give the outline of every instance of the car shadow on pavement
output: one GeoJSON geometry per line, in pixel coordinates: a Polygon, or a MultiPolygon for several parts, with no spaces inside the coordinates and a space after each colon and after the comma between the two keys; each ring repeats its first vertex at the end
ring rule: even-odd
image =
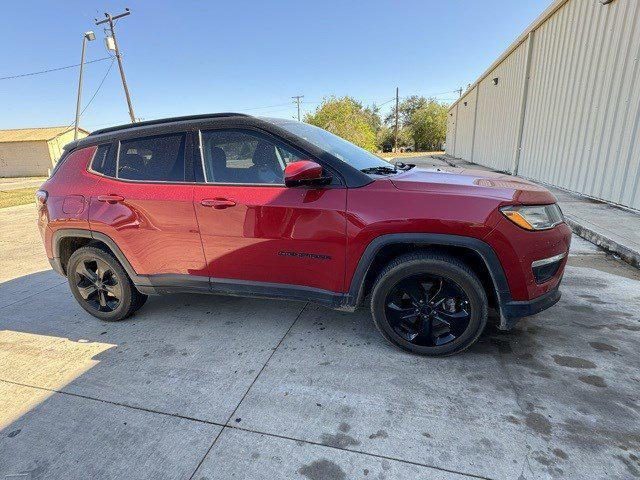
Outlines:
{"type": "Polygon", "coordinates": [[[34,477],[189,477],[229,419],[229,424],[197,472],[223,478],[230,463],[243,462],[245,470],[257,472],[276,461],[303,473],[332,452],[359,452],[396,461],[494,478],[538,478],[545,475],[587,477],[601,473],[622,477],[636,471],[640,438],[634,428],[640,421],[638,398],[640,329],[639,305],[630,306],[639,283],[627,278],[613,285],[611,274],[570,266],[562,300],[556,307],[524,321],[512,332],[487,331],[467,353],[446,358],[423,358],[401,352],[386,343],[376,331],[366,308],[348,314],[305,303],[200,295],[153,296],[134,317],[119,323],[101,322],[79,308],[63,279],[42,271],[0,284],[4,308],[0,307],[0,456],[0,475],[29,472],[34,477]],[[318,458],[302,458],[293,452],[301,444],[319,446],[318,458]],[[249,443],[234,450],[236,436],[249,443]],[[271,442],[248,442],[253,434],[271,442]],[[287,465],[288,456],[299,459],[295,465],[287,465]],[[271,456],[265,449],[283,449],[271,456]]]}
{"type": "Polygon", "coordinates": [[[44,270],[0,282],[0,308],[13,303],[19,302],[25,299],[34,297],[57,285],[66,284],[66,279],[62,277],[52,270],[44,270]]]}

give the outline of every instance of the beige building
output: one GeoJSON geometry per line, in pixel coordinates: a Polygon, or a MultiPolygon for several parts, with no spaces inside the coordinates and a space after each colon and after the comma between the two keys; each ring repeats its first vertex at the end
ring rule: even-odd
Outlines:
{"type": "Polygon", "coordinates": [[[516,39],[513,43],[468,89],[449,111],[446,150],[448,154],[482,165],[521,176],[631,208],[640,210],[640,0],[554,0],[546,11],[516,39]]]}
{"type": "MultiPolygon", "coordinates": [[[[51,170],[61,155],[65,144],[73,141],[74,128],[66,127],[51,127],[22,129],[0,130],[0,177],[48,176],[51,170]]],[[[87,136],[89,132],[83,129],[79,129],[79,139],[87,136]]]]}

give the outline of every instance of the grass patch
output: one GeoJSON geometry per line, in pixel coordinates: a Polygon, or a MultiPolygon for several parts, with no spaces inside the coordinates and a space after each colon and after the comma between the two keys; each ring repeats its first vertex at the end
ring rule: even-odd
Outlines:
{"type": "Polygon", "coordinates": [[[34,203],[35,203],[35,193],[39,187],[30,187],[26,188],[22,188],[4,191],[0,191],[0,208],[3,208],[34,203]]]}

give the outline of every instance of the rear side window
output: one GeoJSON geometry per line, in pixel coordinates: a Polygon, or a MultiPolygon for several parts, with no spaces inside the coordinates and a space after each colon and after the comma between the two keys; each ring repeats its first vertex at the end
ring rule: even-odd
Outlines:
{"type": "Polygon", "coordinates": [[[120,145],[117,166],[117,177],[123,179],[146,181],[174,181],[181,182],[185,180],[184,169],[184,152],[185,136],[181,134],[174,134],[122,141],[120,145]]]}
{"type": "Polygon", "coordinates": [[[112,155],[111,149],[109,144],[98,146],[91,165],[91,170],[106,176],[115,177],[115,155],[112,155]]]}

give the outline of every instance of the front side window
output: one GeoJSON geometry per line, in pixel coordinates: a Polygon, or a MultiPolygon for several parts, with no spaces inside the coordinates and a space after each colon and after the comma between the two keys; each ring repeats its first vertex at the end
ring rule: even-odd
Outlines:
{"type": "Polygon", "coordinates": [[[254,184],[284,185],[284,169],[287,164],[301,160],[302,156],[293,150],[256,133],[239,130],[221,130],[217,131],[201,131],[201,149],[206,181],[210,183],[254,184]]]}
{"type": "Polygon", "coordinates": [[[276,119],[266,118],[264,119],[311,143],[317,147],[331,154],[344,162],[365,173],[395,172],[394,166],[379,157],[360,147],[321,128],[306,123],[283,119],[276,119]]]}
{"type": "Polygon", "coordinates": [[[121,141],[119,151],[117,177],[123,179],[143,181],[168,181],[181,182],[185,180],[184,155],[185,136],[181,134],[172,134],[145,138],[121,141]]]}

